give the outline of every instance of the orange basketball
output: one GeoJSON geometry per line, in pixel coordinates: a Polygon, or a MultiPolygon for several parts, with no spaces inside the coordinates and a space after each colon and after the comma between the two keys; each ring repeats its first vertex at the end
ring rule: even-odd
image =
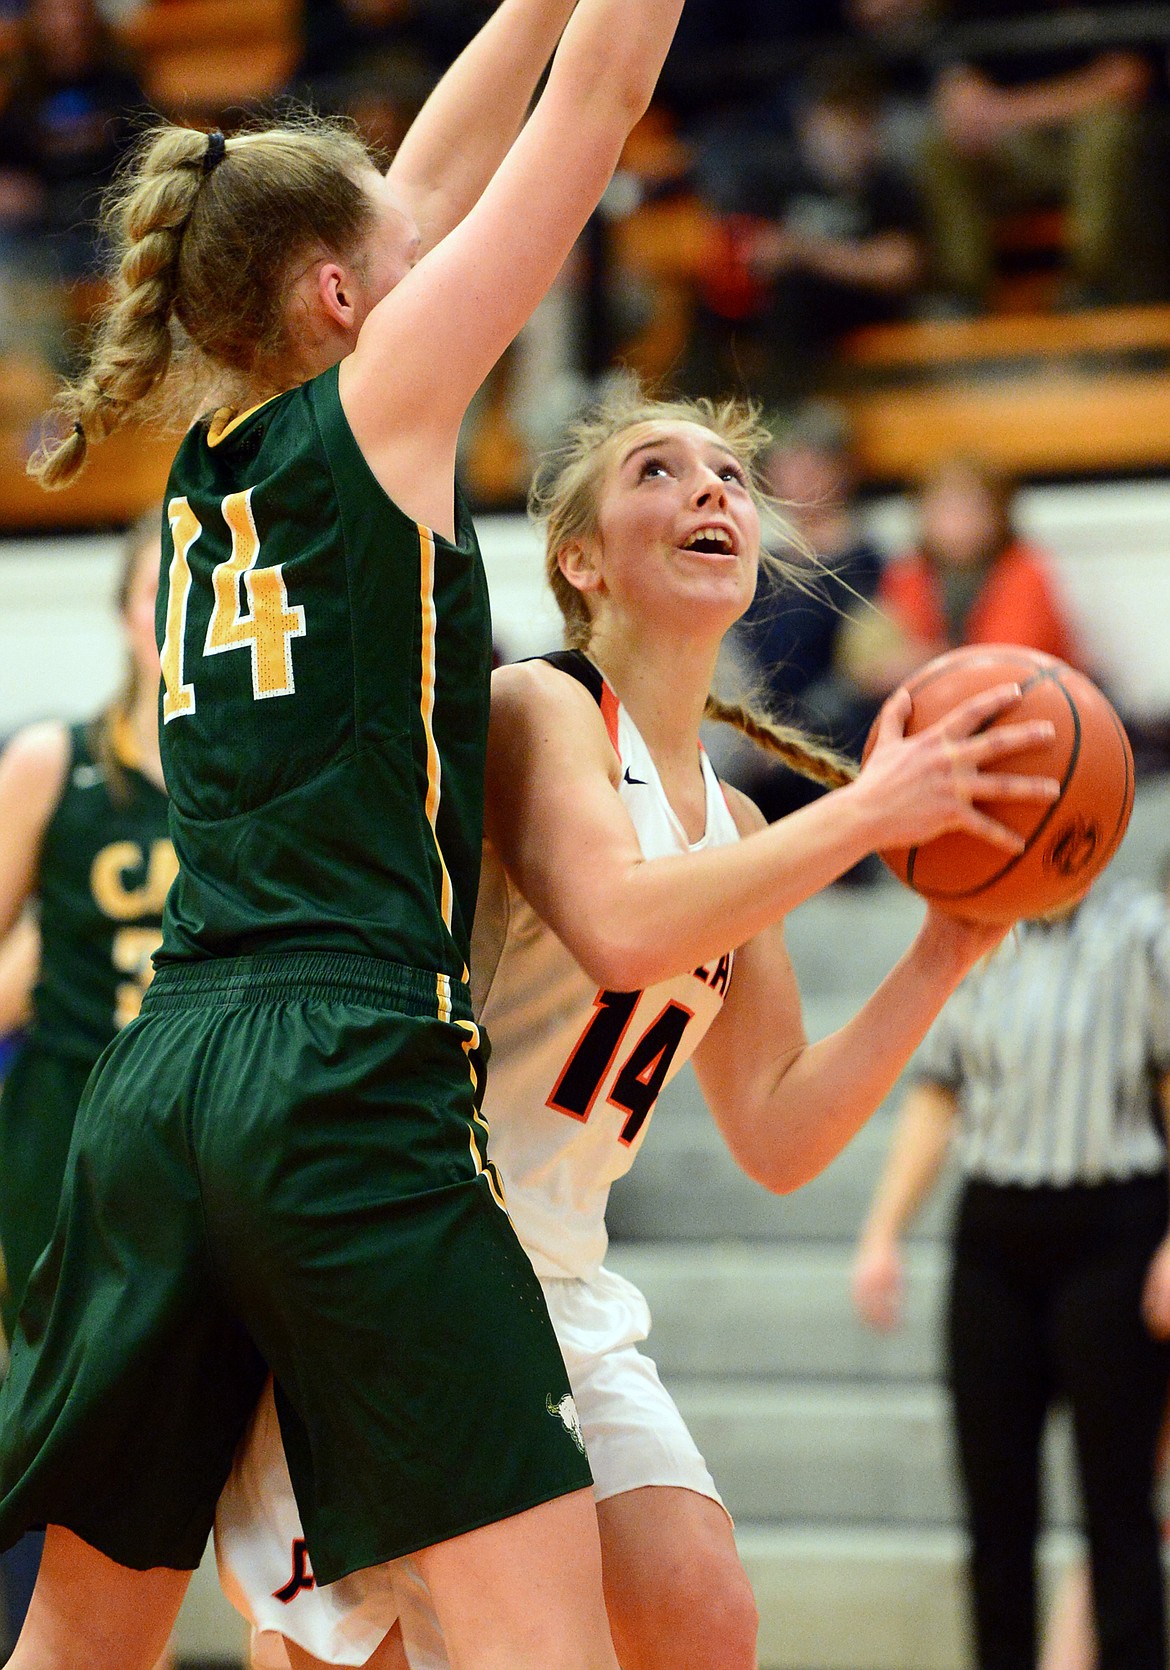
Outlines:
{"type": "Polygon", "coordinates": [[[978,802],[979,809],[1021,834],[1028,844],[1017,856],[968,833],[949,833],[915,848],[885,850],[879,855],[896,876],[924,897],[959,916],[986,923],[1010,923],[1020,918],[1042,915],[1079,895],[1111,859],[1125,832],[1133,805],[1134,779],[1132,752],[1124,729],[1112,706],[1088,678],[1055,658],[1013,645],[959,647],[928,663],[906,683],[914,704],[905,730],[908,736],[930,726],[965,699],[996,685],[1015,681],[1023,690],[1021,699],[991,721],[991,725],[1038,719],[1051,719],[1056,733],[1053,742],[1007,756],[992,769],[1057,778],[1062,788],[1056,802],[978,802]]]}

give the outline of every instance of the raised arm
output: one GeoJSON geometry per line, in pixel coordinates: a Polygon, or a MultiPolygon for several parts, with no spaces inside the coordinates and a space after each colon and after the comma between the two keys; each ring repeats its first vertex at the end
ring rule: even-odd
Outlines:
{"type": "Polygon", "coordinates": [[[536,87],[575,4],[575,0],[504,0],[437,84],[406,135],[387,172],[387,178],[412,213],[422,236],[421,251],[425,254],[462,220],[489,182],[520,130],[536,87]]]}
{"type": "Polygon", "coordinates": [[[949,828],[965,827],[1018,851],[1018,839],[972,809],[971,794],[1011,793],[1049,800],[1056,788],[1045,780],[978,773],[978,765],[1030,744],[1040,735],[1032,726],[1003,725],[980,737],[968,736],[1012,697],[977,698],[951,717],[951,736],[933,730],[903,739],[906,704],[888,703],[881,738],[859,780],[731,846],[646,860],[616,787],[616,759],[596,706],[580,686],[542,662],[504,668],[494,676],[487,784],[488,829],[506,867],[527,899],[599,985],[629,991],[671,977],[754,939],[876,847],[913,844],[949,828]]]}
{"type": "Polygon", "coordinates": [[[458,428],[473,394],[550,286],[610,179],[629,131],[648,105],[679,16],[683,0],[579,0],[560,40],[543,93],[515,142],[473,208],[373,309],[341,374],[342,403],[363,452],[381,483],[409,514],[446,534],[452,527],[451,484],[458,428]]]}

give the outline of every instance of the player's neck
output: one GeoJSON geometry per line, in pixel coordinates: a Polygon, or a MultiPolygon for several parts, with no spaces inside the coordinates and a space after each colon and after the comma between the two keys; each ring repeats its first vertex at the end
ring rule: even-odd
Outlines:
{"type": "Polygon", "coordinates": [[[144,679],[143,686],[127,716],[138,759],[138,768],[142,774],[159,787],[163,786],[163,774],[161,762],[158,731],[159,727],[157,695],[154,686],[144,679]]]}
{"type": "Polygon", "coordinates": [[[656,637],[609,621],[596,632],[587,652],[603,672],[642,736],[660,769],[672,761],[693,762],[707,695],[711,687],[720,644],[709,639],[681,639],[673,635],[656,637]]]}

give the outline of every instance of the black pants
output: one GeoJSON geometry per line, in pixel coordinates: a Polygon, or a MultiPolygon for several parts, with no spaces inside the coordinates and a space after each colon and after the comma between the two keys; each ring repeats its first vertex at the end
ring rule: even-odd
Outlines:
{"type": "Polygon", "coordinates": [[[1121,1183],[1061,1188],[1025,1188],[969,1183],[960,1201],[948,1322],[949,1365],[960,1461],[972,1539],[971,1573],[979,1670],[1035,1670],[1037,1633],[1035,1560],[1040,1498],[1040,1450],[1046,1413],[1053,1400],[1066,1400],[1071,1412],[1089,1545],[1101,1670],[1165,1670],[1165,1621],[1159,1530],[1153,1502],[1157,1445],[1170,1377],[1170,1345],[1152,1340],[1140,1317],[1140,1296],[1151,1257],[1167,1229],[1168,1193],[1166,1175],[1121,1183]]]}

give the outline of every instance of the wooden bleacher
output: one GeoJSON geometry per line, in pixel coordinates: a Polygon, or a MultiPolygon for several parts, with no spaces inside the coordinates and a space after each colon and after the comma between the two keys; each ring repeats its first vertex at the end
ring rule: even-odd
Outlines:
{"type": "Polygon", "coordinates": [[[301,0],[155,0],[130,16],[120,32],[140,69],[147,93],[159,108],[170,114],[196,118],[276,95],[287,83],[297,61],[301,0]]]}
{"type": "MultiPolygon", "coordinates": [[[[286,84],[299,56],[300,0],[153,0],[129,16],[117,31],[135,61],[149,97],[164,113],[208,125],[223,113],[278,93],[286,84]]],[[[0,531],[19,532],[50,528],[90,528],[122,525],[160,499],[178,438],[145,428],[126,430],[96,449],[91,467],[69,489],[48,495],[26,475],[24,465],[54,381],[43,369],[39,378],[23,357],[0,361],[0,531]]],[[[0,85],[20,52],[21,30],[18,20],[0,20],[0,85]]],[[[71,324],[86,322],[102,286],[79,286],[64,304],[71,324]]]]}
{"type": "MultiPolygon", "coordinates": [[[[974,320],[876,327],[856,334],[843,347],[830,389],[852,418],[862,474],[870,483],[913,483],[944,453],[980,452],[1016,475],[1053,476],[1170,469],[1170,305],[1072,313],[1008,312],[974,320]]],[[[221,111],[278,90],[295,61],[300,0],[153,0],[126,23],[123,33],[159,106],[191,120],[212,121],[221,111]]],[[[624,162],[652,190],[646,203],[613,227],[617,261],[649,290],[653,303],[649,322],[626,352],[630,361],[650,382],[668,375],[683,353],[697,289],[719,257],[720,223],[691,196],[668,188],[685,173],[686,156],[669,127],[653,111],[631,137],[624,162]]],[[[49,391],[0,361],[0,530],[113,525],[126,522],[160,496],[175,438],[144,430],[118,436],[99,451],[91,469],[67,492],[47,496],[24,475],[24,460],[49,391]]],[[[524,464],[504,407],[487,427],[484,498],[497,489],[512,497],[524,464]]],[[[0,25],[0,79],[18,36],[11,25],[0,25]]],[[[72,311],[84,320],[86,297],[72,311]]]]}
{"type": "Polygon", "coordinates": [[[834,390],[854,425],[860,467],[869,481],[900,483],[920,478],[940,456],[957,451],[976,452],[1015,474],[1051,476],[1132,472],[1170,467],[1170,307],[1159,306],[881,326],[858,333],[843,347],[834,390]]]}
{"type": "MultiPolygon", "coordinates": [[[[1058,313],[1027,305],[1026,272],[1001,285],[995,300],[1005,310],[980,319],[879,326],[858,333],[844,344],[829,390],[847,410],[854,426],[862,474],[872,483],[901,484],[919,479],[940,456],[960,450],[984,454],[1015,475],[1061,476],[1170,468],[1170,305],[1058,313]]],[[[694,199],[684,194],[649,202],[616,230],[620,263],[648,289],[653,302],[651,319],[626,356],[649,381],[667,377],[682,356],[696,293],[718,252],[718,221],[694,199]]],[[[1059,235],[1058,215],[1037,213],[1005,218],[1002,241],[1009,253],[1047,251],[1059,235]]],[[[644,138],[661,150],[668,140],[653,128],[644,138]]],[[[644,161],[640,153],[626,159],[641,173],[644,161]]],[[[1039,273],[1051,291],[1053,275],[1039,273]]]]}
{"type": "Polygon", "coordinates": [[[30,431],[5,422],[0,427],[0,532],[8,534],[60,529],[77,530],[122,527],[146,510],[161,503],[168,471],[179,437],[139,428],[126,428],[94,449],[88,468],[69,487],[49,494],[24,472],[30,431]]]}
{"type": "MultiPolygon", "coordinates": [[[[161,112],[199,119],[278,93],[286,84],[298,58],[301,0],[151,0],[116,26],[114,33],[125,45],[136,66],[148,96],[161,112]]],[[[0,82],[21,51],[22,29],[19,18],[0,18],[0,82]]]]}

